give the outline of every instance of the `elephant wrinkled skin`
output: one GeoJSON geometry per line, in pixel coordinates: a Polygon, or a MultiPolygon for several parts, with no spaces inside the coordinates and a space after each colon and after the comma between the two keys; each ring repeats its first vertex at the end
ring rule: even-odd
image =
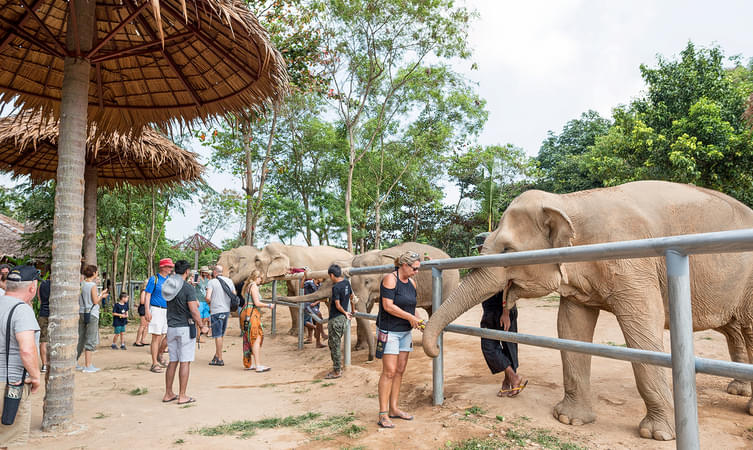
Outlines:
{"type": "MultiPolygon", "coordinates": [[[[528,191],[517,197],[505,211],[496,230],[488,236],[480,253],[491,254],[747,228],[753,228],[753,211],[738,201],[721,193],[688,185],[656,181],[641,181],[613,187],[559,195],[538,191],[528,191]]],[[[535,298],[557,291],[561,297],[557,324],[559,338],[591,342],[600,309],[615,314],[628,347],[663,352],[663,328],[668,327],[668,303],[665,258],[636,259],[482,268],[471,272],[427,324],[423,344],[427,355],[436,356],[438,333],[463,312],[509,285],[507,307],[512,308],[517,298],[535,298]]],[[[753,252],[690,256],[693,330],[716,329],[727,337],[732,357],[747,363],[753,347],[751,324],[753,317],[753,252]],[[744,346],[748,354],[738,350],[744,346]]],[[[648,411],[639,425],[640,436],[660,440],[673,439],[675,434],[671,390],[664,368],[634,363],[633,369],[638,389],[648,411]]],[[[561,422],[576,425],[595,421],[590,392],[590,355],[562,351],[564,397],[554,408],[554,416],[561,422]]],[[[752,413],[752,400],[747,406],[752,413]]]]}
{"type": "MultiPolygon", "coordinates": [[[[360,267],[384,265],[394,263],[394,259],[404,252],[411,251],[418,253],[422,258],[425,253],[432,259],[442,259],[449,258],[448,254],[441,250],[428,245],[412,242],[407,242],[397,246],[382,250],[373,250],[354,257],[348,261],[343,261],[344,267],[360,267]]],[[[354,294],[358,299],[355,305],[355,309],[360,312],[371,312],[372,307],[379,297],[381,280],[384,274],[369,274],[367,275],[354,275],[350,279],[354,294]]],[[[415,276],[417,288],[417,306],[426,310],[431,317],[432,291],[432,277],[430,271],[419,271],[415,276]]],[[[358,336],[356,350],[364,341],[368,345],[369,353],[368,359],[373,360],[375,352],[375,340],[369,321],[365,319],[357,319],[358,326],[357,331],[358,336]]],[[[316,292],[305,296],[283,298],[288,301],[307,302],[327,298],[331,295],[332,284],[331,280],[325,280],[316,292]]],[[[459,270],[444,270],[443,275],[443,299],[447,298],[453,289],[458,286],[459,276],[459,270]]]]}

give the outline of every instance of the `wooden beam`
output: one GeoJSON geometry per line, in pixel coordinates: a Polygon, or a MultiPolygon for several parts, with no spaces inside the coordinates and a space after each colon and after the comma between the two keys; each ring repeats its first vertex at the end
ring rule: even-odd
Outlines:
{"type": "Polygon", "coordinates": [[[66,53],[62,53],[40,41],[34,36],[13,24],[9,24],[8,22],[1,18],[0,17],[0,22],[6,23],[8,27],[11,28],[10,33],[32,44],[37,46],[49,54],[54,55],[61,57],[65,57],[66,53]]]}
{"type": "MultiPolygon", "coordinates": [[[[19,21],[15,25],[20,28],[30,17],[29,13],[43,0],[34,0],[34,2],[24,13],[19,21]]],[[[2,53],[13,38],[15,34],[9,31],[8,34],[0,40],[0,53],[2,53]]]]}
{"type": "Polygon", "coordinates": [[[43,31],[62,52],[64,55],[66,52],[65,46],[60,42],[57,39],[52,33],[50,29],[46,25],[33,10],[31,6],[27,4],[26,0],[19,0],[24,6],[27,10],[31,17],[38,23],[40,27],[43,31]]]}
{"type": "Polygon", "coordinates": [[[69,0],[71,20],[73,31],[75,47],[75,56],[80,58],[81,54],[80,37],[76,19],[75,0],[69,0]]]}
{"type": "MultiPolygon", "coordinates": [[[[148,49],[155,46],[162,45],[162,41],[157,40],[141,44],[114,52],[98,56],[91,59],[92,62],[102,62],[114,59],[125,54],[128,56],[136,56],[151,53],[159,50],[157,49],[140,52],[140,50],[148,49]],[[139,53],[129,53],[131,52],[137,52],[139,53]]],[[[165,43],[180,40],[184,40],[196,34],[190,31],[189,32],[181,33],[177,35],[170,36],[165,38],[165,43]]]]}
{"type": "Polygon", "coordinates": [[[97,88],[99,107],[102,111],[104,107],[103,102],[102,78],[101,75],[101,65],[100,63],[96,63],[97,88]]]}
{"type": "Polygon", "coordinates": [[[150,4],[149,2],[145,1],[132,12],[132,13],[117,26],[106,36],[91,50],[87,53],[86,57],[90,58],[113,38],[116,33],[118,32],[136,17],[144,8],[150,4]]]}

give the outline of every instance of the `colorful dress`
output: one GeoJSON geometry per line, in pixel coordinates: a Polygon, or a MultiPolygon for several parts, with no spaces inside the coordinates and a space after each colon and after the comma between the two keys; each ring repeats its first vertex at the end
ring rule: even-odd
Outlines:
{"type": "Polygon", "coordinates": [[[263,343],[263,330],[259,308],[255,307],[251,298],[240,312],[240,319],[243,324],[243,364],[246,369],[252,367],[252,345],[257,338],[261,338],[260,345],[263,343]]]}

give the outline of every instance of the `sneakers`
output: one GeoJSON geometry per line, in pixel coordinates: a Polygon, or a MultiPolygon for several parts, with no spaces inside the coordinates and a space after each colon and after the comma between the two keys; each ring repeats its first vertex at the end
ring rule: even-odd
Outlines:
{"type": "Polygon", "coordinates": [[[95,373],[99,371],[100,371],[100,369],[95,367],[95,366],[92,365],[84,368],[83,368],[82,372],[87,373],[95,373]]]}
{"type": "Polygon", "coordinates": [[[123,344],[121,344],[120,348],[121,350],[125,350],[127,349],[125,345],[123,344]]]}
{"type": "Polygon", "coordinates": [[[76,366],[76,370],[79,371],[83,371],[85,367],[81,366],[77,364],[76,366]]]}
{"type": "Polygon", "coordinates": [[[41,373],[46,373],[48,369],[47,365],[42,365],[42,366],[40,370],[41,373]]]}
{"type": "Polygon", "coordinates": [[[112,345],[111,343],[111,347],[113,350],[117,350],[118,349],[117,345],[113,343],[112,345]]]}

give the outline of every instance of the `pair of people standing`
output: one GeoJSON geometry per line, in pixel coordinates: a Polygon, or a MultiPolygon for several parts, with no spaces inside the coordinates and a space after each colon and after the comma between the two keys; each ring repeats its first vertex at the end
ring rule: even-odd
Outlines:
{"type": "Polygon", "coordinates": [[[81,283],[81,291],[79,297],[79,330],[77,350],[77,362],[84,353],[84,365],[82,366],[77,363],[76,369],[86,373],[94,373],[100,370],[93,365],[92,356],[99,342],[99,320],[100,304],[102,300],[108,297],[108,289],[104,289],[100,294],[97,290],[98,267],[94,265],[86,265],[83,270],[84,279],[81,283]]]}

